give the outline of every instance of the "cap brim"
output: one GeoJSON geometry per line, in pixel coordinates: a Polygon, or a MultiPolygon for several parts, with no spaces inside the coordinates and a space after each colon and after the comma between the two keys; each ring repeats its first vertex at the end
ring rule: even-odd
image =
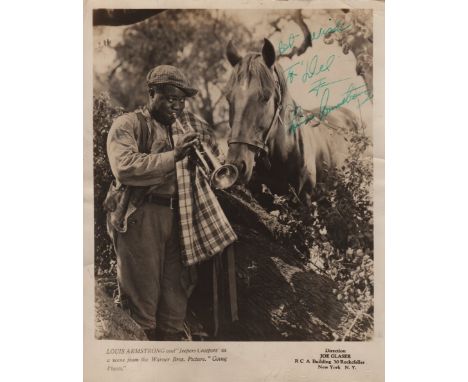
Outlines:
{"type": "Polygon", "coordinates": [[[184,86],[182,86],[178,83],[174,83],[170,81],[150,81],[152,82],[147,82],[148,87],[162,85],[170,85],[175,87],[179,89],[184,92],[187,97],[191,97],[197,94],[198,93],[198,89],[193,88],[184,86]]]}
{"type": "Polygon", "coordinates": [[[186,88],[178,87],[189,97],[191,97],[197,94],[198,92],[198,90],[193,88],[186,88]]]}

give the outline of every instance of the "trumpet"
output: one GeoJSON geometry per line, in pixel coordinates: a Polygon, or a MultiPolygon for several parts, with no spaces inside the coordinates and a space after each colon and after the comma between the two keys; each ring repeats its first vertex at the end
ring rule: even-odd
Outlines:
{"type": "MultiPolygon", "coordinates": [[[[198,141],[200,149],[194,146],[194,153],[199,164],[200,169],[212,187],[216,189],[226,189],[234,185],[238,177],[238,172],[237,167],[231,164],[221,164],[217,157],[213,154],[207,145],[203,141],[198,141]]],[[[185,128],[175,114],[173,114],[177,125],[185,134],[189,131],[185,128]]],[[[189,123],[190,130],[195,131],[190,124],[189,123]]]]}

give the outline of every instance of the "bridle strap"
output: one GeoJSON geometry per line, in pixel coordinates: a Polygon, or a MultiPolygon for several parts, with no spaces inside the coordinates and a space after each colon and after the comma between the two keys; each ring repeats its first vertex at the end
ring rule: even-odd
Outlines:
{"type": "Polygon", "coordinates": [[[281,104],[278,104],[276,108],[275,114],[273,119],[268,129],[263,142],[264,147],[268,148],[267,144],[269,140],[270,135],[273,129],[273,127],[276,123],[280,115],[279,116],[282,107],[281,104]]]}
{"type": "Polygon", "coordinates": [[[253,147],[253,148],[262,150],[263,151],[267,151],[267,147],[266,146],[263,142],[257,141],[254,142],[246,140],[241,137],[237,137],[233,139],[230,139],[228,142],[229,146],[231,144],[242,144],[253,147]]]}

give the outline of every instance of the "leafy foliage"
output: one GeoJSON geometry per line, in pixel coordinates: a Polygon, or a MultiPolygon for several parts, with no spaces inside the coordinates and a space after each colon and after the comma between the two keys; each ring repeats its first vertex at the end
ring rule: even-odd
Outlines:
{"type": "Polygon", "coordinates": [[[106,214],[102,206],[104,200],[109,186],[112,180],[112,175],[106,153],[106,142],[108,133],[114,119],[123,113],[123,109],[111,106],[109,95],[105,93],[93,99],[93,149],[94,161],[93,165],[94,177],[94,218],[95,240],[95,274],[101,276],[109,276],[115,274],[115,270],[116,262],[112,244],[106,230],[106,214]]]}
{"type": "Polygon", "coordinates": [[[264,195],[258,195],[259,200],[270,200],[270,204],[265,206],[288,230],[282,239],[285,245],[293,243],[296,250],[310,269],[328,276],[338,284],[334,291],[338,299],[344,303],[350,314],[343,322],[341,333],[336,333],[337,338],[364,340],[372,335],[374,282],[373,229],[373,217],[372,186],[373,172],[372,159],[364,154],[368,149],[371,143],[368,137],[356,131],[350,135],[349,155],[342,168],[329,173],[325,182],[318,185],[316,199],[309,208],[301,204],[296,194],[291,188],[289,195],[283,196],[274,195],[264,186],[262,191],[264,195]],[[359,325],[363,326],[358,330],[352,331],[359,325]]]}
{"type": "Polygon", "coordinates": [[[246,41],[251,41],[250,32],[244,25],[222,14],[206,10],[180,10],[174,9],[165,11],[140,23],[135,24],[125,30],[122,42],[115,47],[119,64],[110,81],[111,96],[127,109],[132,110],[145,102],[147,92],[145,85],[147,72],[156,65],[167,64],[181,68],[193,86],[199,89],[199,95],[189,100],[191,108],[213,126],[227,119],[227,106],[222,97],[222,87],[229,65],[224,55],[227,42],[231,39],[246,41]]]}

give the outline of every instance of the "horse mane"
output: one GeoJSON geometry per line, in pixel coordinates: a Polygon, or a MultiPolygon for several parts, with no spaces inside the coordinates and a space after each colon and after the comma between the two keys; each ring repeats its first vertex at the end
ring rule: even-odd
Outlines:
{"type": "MultiPolygon", "coordinates": [[[[261,54],[257,52],[251,52],[246,54],[239,64],[235,66],[234,70],[225,87],[225,95],[229,96],[236,84],[244,80],[249,84],[253,77],[259,80],[260,84],[258,91],[260,95],[269,97],[275,94],[275,78],[272,72],[266,65],[261,54]]],[[[279,63],[275,63],[274,67],[277,74],[283,106],[286,98],[287,86],[286,79],[284,75],[284,71],[279,63]]]]}
{"type": "Polygon", "coordinates": [[[284,71],[281,65],[277,63],[276,62],[274,66],[276,71],[278,79],[282,101],[283,110],[285,110],[285,104],[287,100],[286,97],[288,91],[286,78],[284,74],[284,71]]]}

